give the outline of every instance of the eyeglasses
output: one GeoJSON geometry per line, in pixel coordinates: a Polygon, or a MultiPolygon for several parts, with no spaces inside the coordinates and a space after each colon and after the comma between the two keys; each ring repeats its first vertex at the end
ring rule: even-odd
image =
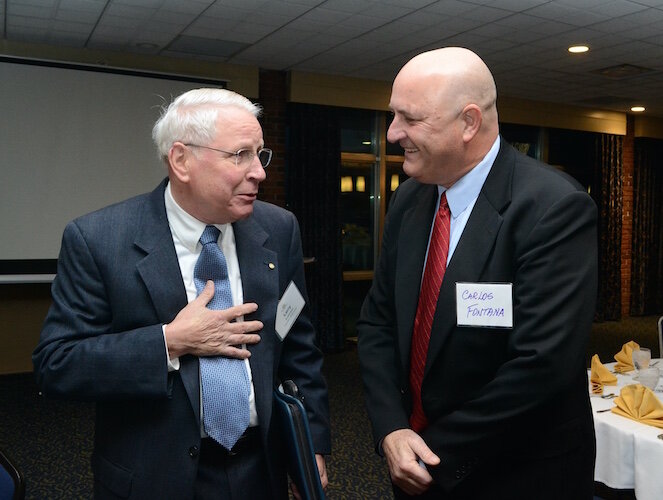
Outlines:
{"type": "Polygon", "coordinates": [[[236,152],[232,152],[226,151],[216,148],[194,144],[184,144],[188,147],[195,147],[207,149],[231,155],[235,157],[235,162],[237,167],[248,168],[252,163],[255,156],[257,155],[261,165],[265,169],[271,161],[272,155],[273,153],[271,149],[263,148],[257,151],[257,153],[250,149],[242,149],[236,152]]]}

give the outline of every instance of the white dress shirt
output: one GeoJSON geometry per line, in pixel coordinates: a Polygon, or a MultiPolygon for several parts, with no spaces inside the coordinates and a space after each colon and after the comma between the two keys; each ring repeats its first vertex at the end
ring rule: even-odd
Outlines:
{"type": "MultiPolygon", "coordinates": [[[[181,208],[173,198],[169,183],[164,192],[166,212],[187,296],[188,302],[192,301],[198,296],[194,281],[194,269],[202,248],[199,240],[207,224],[196,219],[181,208]]],[[[233,229],[231,224],[215,225],[221,232],[218,243],[227,261],[228,274],[234,306],[243,304],[243,291],[233,229]]],[[[250,406],[250,426],[259,425],[255,403],[255,396],[250,365],[247,358],[245,364],[249,376],[250,388],[249,402],[250,406]]],[[[168,356],[169,371],[179,370],[179,358],[172,359],[168,356]]],[[[202,397],[201,400],[201,430],[202,428],[202,397]]],[[[242,316],[236,321],[243,321],[242,316]]],[[[166,327],[164,324],[164,340],[166,327]]]]}

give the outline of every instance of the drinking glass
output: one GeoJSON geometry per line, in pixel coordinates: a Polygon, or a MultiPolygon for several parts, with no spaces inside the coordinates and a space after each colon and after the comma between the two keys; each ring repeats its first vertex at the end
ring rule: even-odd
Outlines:
{"type": "Polygon", "coordinates": [[[653,390],[655,390],[659,380],[660,375],[660,371],[658,367],[648,367],[646,368],[641,368],[638,375],[640,383],[645,386],[653,390]]]}
{"type": "Polygon", "coordinates": [[[651,352],[649,348],[642,348],[642,347],[636,350],[633,350],[632,355],[633,364],[637,375],[632,378],[635,380],[639,380],[639,372],[643,369],[648,368],[651,360],[651,352]]]}

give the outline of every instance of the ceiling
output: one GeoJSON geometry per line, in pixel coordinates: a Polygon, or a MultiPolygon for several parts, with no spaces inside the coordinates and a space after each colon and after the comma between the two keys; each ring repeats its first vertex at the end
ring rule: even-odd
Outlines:
{"type": "Polygon", "coordinates": [[[391,81],[400,67],[414,54],[436,47],[453,45],[469,47],[482,56],[494,73],[499,94],[512,97],[622,111],[636,104],[645,105],[648,115],[663,117],[663,0],[244,0],[0,0],[0,35],[8,41],[187,58],[193,57],[283,71],[293,70],[391,81]],[[566,51],[569,44],[589,44],[590,52],[573,56],[566,51]],[[602,74],[607,67],[615,71],[602,74]]]}

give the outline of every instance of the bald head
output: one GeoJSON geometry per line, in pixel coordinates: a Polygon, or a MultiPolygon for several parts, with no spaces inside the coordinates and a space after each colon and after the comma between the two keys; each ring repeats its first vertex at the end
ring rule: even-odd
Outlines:
{"type": "Polygon", "coordinates": [[[448,47],[419,54],[405,64],[394,80],[390,104],[394,117],[388,133],[388,139],[392,142],[398,142],[405,149],[405,160],[403,167],[406,173],[422,182],[439,184],[449,187],[478,164],[490,149],[498,135],[499,131],[496,103],[496,86],[490,70],[479,56],[467,49],[456,47],[448,47]]]}
{"type": "Polygon", "coordinates": [[[397,80],[421,80],[429,82],[429,92],[446,101],[447,105],[455,104],[459,112],[467,104],[472,103],[477,104],[484,113],[495,110],[497,94],[494,79],[489,69],[480,57],[469,49],[458,47],[447,47],[422,53],[411,59],[401,70],[397,76],[397,80]]]}

